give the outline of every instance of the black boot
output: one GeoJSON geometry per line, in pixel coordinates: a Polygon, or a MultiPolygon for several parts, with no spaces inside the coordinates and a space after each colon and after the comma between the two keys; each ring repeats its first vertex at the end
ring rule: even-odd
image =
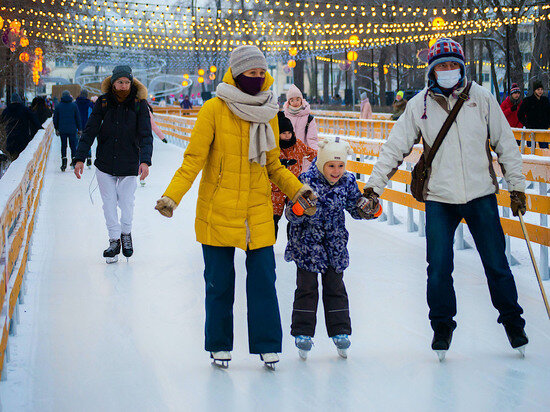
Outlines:
{"type": "Polygon", "coordinates": [[[118,259],[118,254],[120,253],[121,247],[121,243],[120,239],[110,239],[109,242],[110,244],[108,248],[103,252],[103,256],[107,259],[107,263],[113,263],[117,261],[118,259]]]}
{"type": "Polygon", "coordinates": [[[433,350],[448,350],[450,346],[454,329],[454,328],[448,325],[444,324],[439,324],[434,330],[434,335],[431,346],[433,350]]]}
{"type": "Polygon", "coordinates": [[[61,171],[64,172],[66,170],[67,164],[67,159],[68,158],[64,157],[62,159],[61,171]]]}
{"type": "Polygon", "coordinates": [[[89,169],[90,168],[92,164],[92,160],[91,157],[88,157],[86,160],[86,165],[89,169]]]}
{"type": "Polygon", "coordinates": [[[132,256],[133,252],[133,248],[132,241],[131,233],[127,233],[129,234],[121,234],[122,251],[124,256],[128,258],[132,256]]]}
{"type": "Polygon", "coordinates": [[[504,326],[507,336],[512,348],[516,349],[527,344],[529,341],[527,336],[525,333],[524,328],[516,326],[504,324],[504,326]]]}

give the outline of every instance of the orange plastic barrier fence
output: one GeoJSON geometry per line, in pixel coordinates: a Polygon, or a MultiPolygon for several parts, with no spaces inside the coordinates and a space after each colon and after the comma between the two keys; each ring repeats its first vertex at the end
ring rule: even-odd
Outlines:
{"type": "Polygon", "coordinates": [[[6,376],[5,363],[9,355],[8,344],[8,335],[15,332],[15,326],[18,321],[18,299],[22,302],[22,289],[24,282],[36,214],[44,181],[44,173],[52,139],[53,125],[50,120],[44,133],[43,137],[25,171],[19,184],[10,196],[0,217],[0,226],[2,230],[2,236],[0,236],[0,250],[5,259],[0,267],[2,271],[2,277],[0,281],[0,302],[2,309],[1,318],[2,322],[2,334],[0,342],[0,373],[4,381],[6,376]]]}

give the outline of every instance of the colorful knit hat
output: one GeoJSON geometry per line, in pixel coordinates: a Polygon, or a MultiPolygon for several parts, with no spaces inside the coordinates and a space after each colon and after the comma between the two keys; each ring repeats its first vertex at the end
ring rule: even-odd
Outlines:
{"type": "Polygon", "coordinates": [[[516,82],[511,85],[510,94],[517,93],[521,93],[521,90],[516,82]]]}
{"type": "Polygon", "coordinates": [[[462,47],[458,42],[448,38],[441,38],[436,41],[429,50],[428,61],[428,73],[431,73],[436,65],[440,63],[451,61],[459,63],[463,72],[465,71],[464,54],[462,47]]]}

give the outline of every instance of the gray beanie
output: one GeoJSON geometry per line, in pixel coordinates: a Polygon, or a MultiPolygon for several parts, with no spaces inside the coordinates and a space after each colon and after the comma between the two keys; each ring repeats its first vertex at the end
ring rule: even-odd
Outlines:
{"type": "Polygon", "coordinates": [[[62,93],[62,97],[70,97],[71,95],[70,91],[68,90],[64,90],[62,93]]]}
{"type": "Polygon", "coordinates": [[[133,79],[132,70],[130,66],[126,65],[119,65],[114,68],[112,73],[111,80],[111,84],[112,84],[117,80],[120,78],[125,77],[129,79],[131,82],[133,79]]]}
{"type": "Polygon", "coordinates": [[[267,71],[267,63],[264,55],[257,46],[250,45],[245,45],[237,47],[233,50],[230,56],[230,65],[233,77],[235,78],[239,75],[250,69],[261,68],[267,71]]]}

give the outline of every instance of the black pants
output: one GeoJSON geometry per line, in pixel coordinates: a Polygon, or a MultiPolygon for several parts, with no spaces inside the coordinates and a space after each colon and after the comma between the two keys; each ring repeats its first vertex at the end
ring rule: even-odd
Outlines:
{"type": "Polygon", "coordinates": [[[68,140],[71,152],[71,156],[72,158],[76,154],[76,150],[78,141],[77,135],[75,134],[60,134],[61,142],[61,152],[62,158],[66,158],[67,156],[67,140],[68,140]]]}
{"type": "MultiPolygon", "coordinates": [[[[351,334],[351,322],[349,314],[349,307],[348,298],[343,279],[343,273],[337,273],[331,266],[327,271],[321,275],[323,289],[322,294],[326,325],[328,336],[332,337],[339,334],[351,334]]],[[[292,336],[304,335],[314,337],[316,322],[316,315],[319,297],[318,282],[318,274],[297,268],[297,287],[293,307],[291,331],[292,336]]]]}

